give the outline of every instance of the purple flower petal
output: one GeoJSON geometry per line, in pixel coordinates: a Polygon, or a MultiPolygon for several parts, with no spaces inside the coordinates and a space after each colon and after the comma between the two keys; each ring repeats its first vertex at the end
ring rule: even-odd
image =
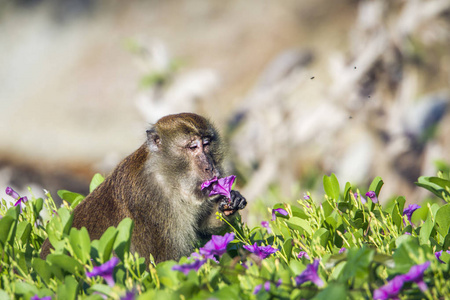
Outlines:
{"type": "Polygon", "coordinates": [[[124,300],[132,300],[136,299],[136,293],[133,289],[133,291],[127,291],[125,295],[126,296],[124,296],[119,299],[124,300]]]}
{"type": "Polygon", "coordinates": [[[383,286],[375,290],[373,294],[373,299],[376,300],[386,300],[390,298],[396,298],[398,294],[403,286],[404,282],[405,282],[404,275],[399,275],[393,278],[393,279],[383,286]]]}
{"type": "Polygon", "coordinates": [[[309,260],[310,258],[308,254],[304,251],[300,251],[298,255],[299,260],[300,259],[303,257],[304,257],[309,260]]]}
{"type": "Polygon", "coordinates": [[[359,195],[360,199],[360,200],[362,204],[363,204],[367,203],[366,199],[365,199],[359,194],[355,192],[354,195],[354,196],[357,200],[359,195]]]}
{"type": "Polygon", "coordinates": [[[6,194],[14,198],[14,199],[18,199],[20,197],[18,193],[13,189],[11,187],[7,187],[5,193],[6,191],[6,194]]]}
{"type": "Polygon", "coordinates": [[[344,247],[342,247],[339,251],[340,254],[346,251],[347,249],[344,247]]]}
{"type": "Polygon", "coordinates": [[[295,281],[297,285],[301,285],[305,282],[310,281],[312,282],[319,287],[323,287],[324,283],[320,278],[317,273],[319,264],[319,260],[315,259],[313,263],[314,264],[309,264],[303,272],[295,278],[295,281]]]}
{"type": "Polygon", "coordinates": [[[25,196],[26,197],[22,197],[17,200],[14,205],[15,206],[16,206],[23,203],[28,201],[27,197],[25,196]]]}
{"type": "Polygon", "coordinates": [[[279,209],[273,209],[272,212],[272,217],[271,221],[275,221],[276,217],[275,211],[276,212],[277,212],[282,215],[287,217],[288,213],[285,209],[281,208],[277,208],[279,209]]]}
{"type": "Polygon", "coordinates": [[[86,277],[102,276],[105,280],[109,286],[114,286],[115,283],[112,276],[115,266],[119,263],[119,259],[117,257],[113,257],[108,261],[101,265],[93,268],[92,272],[86,272],[86,277]]]}
{"type": "Polygon", "coordinates": [[[218,179],[215,177],[212,179],[208,181],[203,182],[201,187],[202,191],[204,189],[212,186],[212,190],[210,192],[209,196],[218,195],[223,195],[227,197],[229,200],[231,197],[231,188],[236,178],[235,174],[227,177],[218,179]]]}
{"type": "Polygon", "coordinates": [[[260,285],[255,286],[253,293],[255,295],[259,293],[262,288],[262,284],[258,284],[260,285]]]}
{"type": "Polygon", "coordinates": [[[423,264],[412,266],[407,274],[404,275],[404,279],[407,281],[411,281],[416,283],[418,285],[422,292],[425,292],[428,288],[424,281],[423,280],[423,276],[425,271],[429,266],[432,263],[429,261],[423,264]]]}
{"type": "Polygon", "coordinates": [[[218,180],[217,177],[214,177],[210,180],[208,180],[202,183],[201,188],[202,190],[210,186],[218,180]]]}
{"type": "Polygon", "coordinates": [[[45,296],[41,298],[37,295],[37,294],[33,296],[29,299],[32,300],[51,300],[51,296],[45,296]]]}
{"type": "Polygon", "coordinates": [[[412,214],[418,209],[422,207],[416,204],[411,204],[406,208],[404,209],[403,214],[404,215],[406,215],[410,223],[411,223],[412,214]]]}
{"type": "Polygon", "coordinates": [[[205,264],[207,260],[206,259],[204,260],[195,260],[194,262],[181,265],[176,265],[172,267],[172,270],[180,271],[184,273],[186,276],[191,270],[195,270],[197,272],[203,264],[205,264]]]}
{"type": "Polygon", "coordinates": [[[199,253],[206,256],[206,257],[214,255],[222,256],[226,251],[227,246],[233,239],[234,241],[234,233],[227,233],[223,236],[215,235],[213,235],[210,241],[205,244],[205,246],[199,249],[199,253]]]}
{"type": "MultiPolygon", "coordinates": [[[[440,259],[441,256],[443,252],[443,250],[435,252],[435,256],[437,260],[441,263],[446,263],[440,259]]],[[[446,250],[446,253],[450,254],[450,250],[446,250]]]]}
{"type": "Polygon", "coordinates": [[[376,193],[373,191],[368,191],[365,195],[372,200],[373,203],[378,203],[378,199],[376,193]]]}
{"type": "Polygon", "coordinates": [[[272,230],[271,232],[271,229],[269,225],[269,222],[267,221],[262,221],[261,224],[263,227],[267,229],[267,233],[270,234],[271,234],[272,230]]]}
{"type": "Polygon", "coordinates": [[[281,278],[277,281],[276,285],[277,289],[282,283],[282,279],[281,278]]]}
{"type": "Polygon", "coordinates": [[[267,292],[270,291],[270,281],[266,281],[264,284],[264,288],[267,292]]]}
{"type": "Polygon", "coordinates": [[[253,253],[263,259],[267,258],[267,257],[276,252],[279,251],[279,250],[269,245],[267,246],[257,246],[257,245],[256,241],[253,245],[244,245],[243,248],[252,253],[253,253]]]}

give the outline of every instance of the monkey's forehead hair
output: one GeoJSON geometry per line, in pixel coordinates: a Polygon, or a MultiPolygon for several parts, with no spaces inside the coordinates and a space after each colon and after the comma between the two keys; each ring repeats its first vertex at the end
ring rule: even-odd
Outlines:
{"type": "Polygon", "coordinates": [[[161,118],[157,122],[154,126],[158,133],[163,134],[166,136],[174,134],[178,135],[182,133],[189,135],[197,135],[201,136],[210,135],[218,135],[215,129],[209,121],[205,118],[199,115],[192,113],[180,113],[166,116],[161,118]]]}

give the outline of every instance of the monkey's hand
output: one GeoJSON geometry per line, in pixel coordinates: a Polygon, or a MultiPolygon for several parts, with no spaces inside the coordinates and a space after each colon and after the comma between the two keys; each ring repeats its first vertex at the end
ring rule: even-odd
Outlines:
{"type": "Polygon", "coordinates": [[[231,193],[231,199],[227,199],[226,196],[219,200],[219,211],[224,213],[225,216],[229,216],[233,214],[237,211],[244,208],[247,204],[247,202],[245,198],[237,191],[231,190],[230,195],[231,193]]]}

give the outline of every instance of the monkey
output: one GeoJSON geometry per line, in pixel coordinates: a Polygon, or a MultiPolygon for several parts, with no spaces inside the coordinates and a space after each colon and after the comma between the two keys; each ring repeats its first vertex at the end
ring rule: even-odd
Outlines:
{"type": "MultiPolygon", "coordinates": [[[[92,240],[99,239],[109,226],[116,226],[125,218],[131,218],[134,222],[130,250],[137,253],[146,259],[147,265],[151,253],[156,263],[168,260],[177,260],[192,253],[195,245],[226,229],[226,223],[217,219],[216,212],[222,212],[224,218],[231,222],[247,204],[246,199],[236,190],[231,190],[231,201],[220,195],[210,197],[208,190],[202,190],[201,185],[204,181],[224,177],[224,148],[218,132],[208,119],[193,113],[181,113],[161,117],[147,132],[147,139],[136,151],[121,161],[109,176],[73,210],[73,220],[72,227],[79,229],[85,226],[92,240]]],[[[41,256],[44,260],[50,252],[51,245],[47,238],[42,247],[41,256]]]]}

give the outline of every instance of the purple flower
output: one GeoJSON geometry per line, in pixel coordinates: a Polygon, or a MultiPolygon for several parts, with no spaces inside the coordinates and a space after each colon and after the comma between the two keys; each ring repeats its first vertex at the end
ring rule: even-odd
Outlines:
{"type": "Polygon", "coordinates": [[[265,259],[266,258],[272,254],[278,251],[280,251],[279,250],[269,245],[267,246],[257,246],[257,245],[256,241],[253,245],[244,245],[243,248],[255,254],[261,258],[261,259],[265,259]]]}
{"type": "Polygon", "coordinates": [[[319,287],[323,287],[324,283],[320,278],[317,273],[319,264],[319,260],[315,259],[313,263],[314,264],[309,264],[303,272],[295,278],[295,281],[297,285],[301,285],[305,282],[310,281],[312,282],[319,287]]]}
{"type": "Polygon", "coordinates": [[[304,251],[300,251],[298,255],[299,260],[300,259],[303,257],[304,257],[309,260],[310,258],[308,254],[304,251]]]}
{"type": "Polygon", "coordinates": [[[25,196],[26,197],[22,197],[18,199],[14,205],[15,206],[19,205],[20,204],[28,201],[27,197],[25,196]]]}
{"type": "Polygon", "coordinates": [[[215,235],[213,235],[210,241],[205,244],[205,246],[199,249],[199,253],[203,255],[207,258],[211,258],[211,256],[215,255],[222,256],[226,251],[227,246],[233,239],[234,241],[234,233],[227,233],[223,236],[215,235]]]}
{"type": "MultiPolygon", "coordinates": [[[[253,292],[254,295],[258,294],[260,290],[261,290],[263,285],[261,284],[260,284],[256,286],[253,292]]],[[[270,290],[270,281],[266,281],[264,284],[264,288],[268,293],[270,290]]]]}
{"type": "Polygon", "coordinates": [[[210,192],[209,196],[218,195],[223,195],[227,197],[229,199],[231,199],[231,188],[236,178],[236,176],[232,175],[227,177],[218,179],[215,177],[212,179],[208,181],[203,182],[201,186],[202,190],[209,187],[213,185],[212,189],[210,192]]]}
{"type": "Polygon", "coordinates": [[[305,193],[303,198],[306,200],[310,200],[311,199],[309,195],[306,194],[305,193]]]}
{"type": "Polygon", "coordinates": [[[282,279],[281,278],[277,281],[276,285],[277,289],[282,283],[282,279]]]}
{"type": "Polygon", "coordinates": [[[277,212],[282,215],[287,217],[288,213],[285,209],[281,208],[277,208],[279,209],[273,209],[272,212],[272,217],[271,221],[275,221],[276,217],[275,212],[277,212]]]}
{"type": "Polygon", "coordinates": [[[367,202],[366,199],[365,199],[359,194],[355,192],[354,195],[355,199],[358,199],[358,195],[360,198],[360,200],[362,204],[365,204],[367,202]]]}
{"type": "Polygon", "coordinates": [[[172,270],[180,271],[184,273],[186,276],[191,270],[195,270],[197,272],[202,265],[206,263],[207,260],[206,259],[204,260],[195,260],[194,262],[181,265],[176,265],[172,267],[172,270]]]}
{"type": "Polygon", "coordinates": [[[412,266],[407,274],[403,275],[406,282],[407,281],[411,281],[416,283],[419,287],[422,292],[425,292],[428,288],[424,281],[423,280],[423,276],[425,271],[429,266],[432,263],[429,261],[423,264],[419,265],[412,266]]]}
{"type": "Polygon", "coordinates": [[[51,300],[51,296],[45,296],[41,298],[37,295],[37,294],[33,296],[29,299],[32,300],[51,300]]]}
{"type": "Polygon", "coordinates": [[[403,233],[406,235],[412,235],[410,234],[412,233],[408,232],[403,233]]]}
{"type": "Polygon", "coordinates": [[[378,289],[374,291],[373,298],[376,300],[383,300],[391,298],[397,298],[397,296],[403,286],[404,283],[409,281],[414,282],[417,284],[422,292],[425,292],[428,288],[423,279],[424,271],[429,267],[430,263],[429,261],[423,264],[412,266],[407,274],[400,275],[396,276],[390,281],[386,284],[378,289]]]}
{"type": "Polygon", "coordinates": [[[255,286],[253,293],[255,295],[259,293],[259,292],[262,288],[262,284],[258,284],[260,285],[255,286]]]}
{"type": "MultiPolygon", "coordinates": [[[[440,259],[441,256],[443,252],[443,250],[435,252],[435,256],[437,260],[441,263],[446,263],[440,259]]],[[[446,253],[450,254],[450,250],[446,250],[446,253]]]]}
{"type": "Polygon", "coordinates": [[[378,203],[378,199],[376,193],[373,191],[368,191],[365,195],[372,200],[373,203],[378,203]]]}
{"type": "Polygon", "coordinates": [[[267,229],[267,233],[270,234],[272,232],[270,226],[269,227],[269,222],[267,221],[262,221],[261,224],[263,227],[267,229]]]}
{"type": "Polygon", "coordinates": [[[373,294],[373,299],[376,300],[386,300],[390,298],[397,298],[397,296],[403,286],[404,282],[405,282],[404,277],[404,275],[399,275],[393,278],[393,279],[383,286],[375,290],[373,294]]]}
{"type": "Polygon", "coordinates": [[[127,291],[125,295],[126,296],[124,296],[119,299],[124,300],[134,300],[136,297],[136,293],[133,289],[133,291],[127,291]]]}
{"type": "Polygon", "coordinates": [[[18,199],[20,197],[19,194],[10,187],[7,187],[5,193],[6,191],[6,194],[14,198],[14,199],[18,199]]]}
{"type": "Polygon", "coordinates": [[[339,254],[340,254],[346,251],[347,249],[344,247],[343,247],[339,250],[339,254]]]}
{"type": "Polygon", "coordinates": [[[115,266],[119,263],[119,259],[117,257],[113,257],[108,261],[101,265],[93,268],[92,272],[86,272],[87,277],[102,276],[110,287],[114,286],[115,284],[113,277],[113,271],[115,266]]]}
{"type": "Polygon", "coordinates": [[[411,223],[411,220],[412,214],[418,209],[422,207],[416,204],[411,204],[406,208],[404,209],[403,214],[404,215],[406,215],[410,223],[411,223]]]}

